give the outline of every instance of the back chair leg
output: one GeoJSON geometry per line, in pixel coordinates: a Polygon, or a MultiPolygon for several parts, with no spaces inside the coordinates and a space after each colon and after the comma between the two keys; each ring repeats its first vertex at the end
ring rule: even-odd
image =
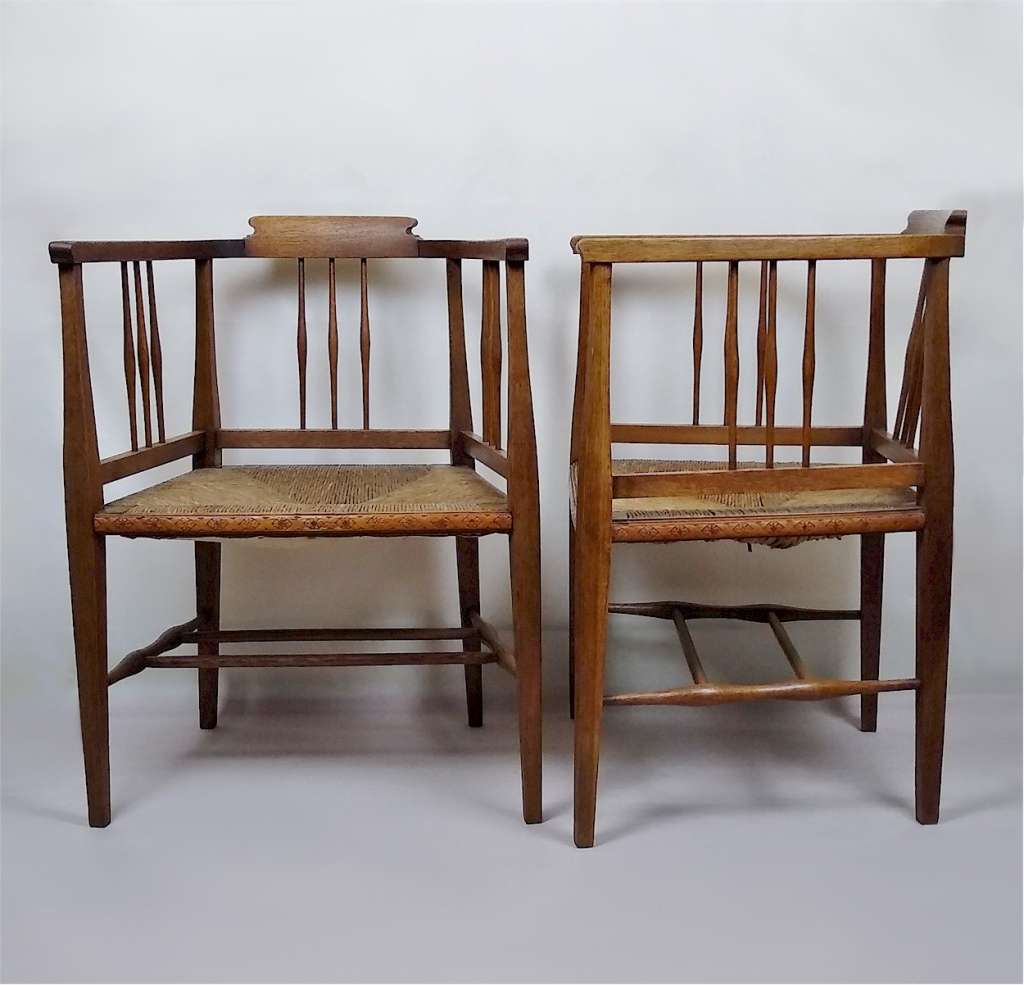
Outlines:
{"type": "MultiPolygon", "coordinates": [[[[463,628],[471,628],[472,624],[470,616],[473,611],[480,613],[479,558],[479,540],[474,537],[455,537],[461,624],[463,628]]],[[[470,727],[481,727],[483,723],[483,704],[482,667],[478,665],[468,665],[464,667],[468,723],[470,727]]],[[[465,639],[463,646],[464,650],[479,650],[481,643],[478,635],[465,639]]]]}
{"type": "MultiPolygon", "coordinates": [[[[196,542],[195,547],[196,598],[198,622],[200,630],[218,630],[220,625],[221,551],[220,543],[196,542]]],[[[219,670],[215,668],[199,668],[198,673],[198,696],[200,729],[213,729],[217,726],[219,686],[219,670]]],[[[198,644],[198,654],[217,656],[219,649],[218,642],[204,642],[198,644]]]]}
{"type": "Polygon", "coordinates": [[[107,644],[106,576],[105,539],[86,535],[80,538],[69,537],[69,559],[73,623],[81,729],[85,768],[89,824],[93,827],[106,827],[111,821],[110,791],[107,644]]]}
{"type": "Polygon", "coordinates": [[[516,668],[522,785],[523,815],[525,823],[542,822],[542,693],[540,559],[539,530],[535,517],[533,524],[524,523],[509,535],[511,587],[516,668]]]}
{"type": "Polygon", "coordinates": [[[574,841],[578,848],[592,847],[594,843],[599,750],[603,700],[610,566],[610,546],[607,541],[597,549],[579,552],[575,560],[575,601],[574,618],[575,652],[577,659],[575,678],[574,824],[574,841]]]}
{"type": "Polygon", "coordinates": [[[920,824],[933,824],[938,822],[945,720],[951,585],[951,530],[946,532],[937,524],[919,531],[917,545],[917,617],[916,673],[920,683],[916,695],[916,741],[915,772],[916,818],[920,824]]]}
{"type": "MultiPolygon", "coordinates": [[[[879,680],[884,558],[884,534],[863,534],[861,538],[861,617],[860,622],[861,680],[879,680]]],[[[878,694],[861,695],[861,731],[874,732],[877,728],[878,694]]]]}
{"type": "Polygon", "coordinates": [[[575,719],[575,552],[575,532],[573,520],[570,515],[569,522],[569,569],[568,632],[568,657],[569,715],[570,719],[575,719]]]}

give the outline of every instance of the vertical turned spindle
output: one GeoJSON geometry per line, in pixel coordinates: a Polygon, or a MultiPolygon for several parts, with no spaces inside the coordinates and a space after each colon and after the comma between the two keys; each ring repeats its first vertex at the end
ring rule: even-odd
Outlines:
{"type": "Polygon", "coordinates": [[[127,262],[121,262],[122,301],[123,327],[123,359],[130,427],[131,445],[133,451],[138,450],[137,405],[136,384],[136,366],[128,271],[127,262]]]}
{"type": "Polygon", "coordinates": [[[307,360],[307,336],[305,298],[305,277],[304,258],[299,258],[297,262],[297,355],[298,377],[299,411],[300,429],[307,429],[307,393],[306,382],[307,360]]]}
{"type": "Polygon", "coordinates": [[[924,324],[926,312],[926,302],[932,266],[926,262],[922,275],[915,312],[908,340],[904,364],[904,372],[893,435],[903,444],[912,446],[915,440],[921,404],[921,394],[923,371],[924,324]]]}
{"type": "Polygon", "coordinates": [[[369,402],[370,334],[368,303],[368,286],[367,259],[362,257],[360,267],[360,351],[362,378],[362,397],[363,429],[369,429],[369,402]]]}
{"type": "Polygon", "coordinates": [[[693,333],[693,423],[696,427],[699,423],[701,364],[703,341],[702,312],[702,261],[696,261],[693,333]]]}
{"type": "Polygon", "coordinates": [[[815,294],[816,260],[808,260],[805,327],[802,372],[803,394],[802,441],[802,466],[810,467],[811,423],[815,366],[815,294]]]}
{"type": "Polygon", "coordinates": [[[769,262],[767,297],[767,316],[765,350],[765,468],[774,468],[774,441],[775,409],[777,385],[777,261],[773,260],[769,262]]]}
{"type": "Polygon", "coordinates": [[[137,347],[144,427],[145,443],[147,447],[152,445],[151,399],[150,380],[150,360],[147,336],[143,295],[140,262],[133,260],[134,286],[135,290],[137,347]]]}
{"type": "Polygon", "coordinates": [[[159,332],[153,268],[152,261],[147,261],[147,287],[149,306],[149,324],[153,378],[156,406],[158,434],[158,440],[163,443],[166,439],[164,416],[162,363],[162,350],[159,332]]]}
{"type": "Polygon", "coordinates": [[[760,273],[759,304],[758,314],[756,362],[756,381],[757,387],[755,413],[755,426],[762,425],[764,388],[764,365],[767,330],[767,299],[768,261],[761,261],[760,273]]]}
{"type": "Polygon", "coordinates": [[[494,447],[501,447],[501,403],[500,394],[502,358],[500,328],[500,279],[499,262],[484,260],[483,264],[482,287],[481,368],[483,424],[483,439],[494,447]]]}
{"type": "Polygon", "coordinates": [[[728,429],[728,469],[737,469],[737,412],[739,369],[739,356],[737,327],[738,311],[738,261],[729,261],[727,287],[727,307],[725,327],[724,357],[725,361],[725,424],[728,429]]]}
{"type": "Polygon", "coordinates": [[[336,269],[335,258],[331,257],[329,261],[329,308],[328,331],[328,354],[330,379],[331,425],[335,430],[338,426],[338,332],[336,302],[336,269]]]}

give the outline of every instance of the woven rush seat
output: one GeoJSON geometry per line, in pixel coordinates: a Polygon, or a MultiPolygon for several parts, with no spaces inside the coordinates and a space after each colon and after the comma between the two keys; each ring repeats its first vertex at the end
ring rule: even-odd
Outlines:
{"type": "Polygon", "coordinates": [[[505,495],[470,468],[441,465],[294,465],[290,466],[233,466],[197,469],[107,504],[94,518],[97,532],[141,536],[230,536],[317,533],[396,533],[510,530],[511,516],[505,495]]]}
{"type": "MultiPolygon", "coordinates": [[[[843,514],[893,514],[892,521],[898,526],[905,517],[910,528],[918,523],[920,512],[913,487],[791,491],[787,492],[685,493],[669,497],[615,498],[612,504],[612,521],[618,524],[669,522],[690,523],[699,535],[688,539],[734,539],[775,548],[789,548],[805,541],[842,536],[845,531],[837,524],[816,525],[814,532],[800,533],[801,528],[811,529],[800,518],[839,516],[843,514]],[[744,517],[752,519],[778,518],[778,522],[765,521],[773,528],[769,536],[739,536],[729,538],[729,530],[713,521],[734,521],[744,517]]],[[[727,470],[727,463],[714,461],[642,459],[617,459],[612,462],[612,474],[727,470]]],[[[571,510],[576,517],[576,474],[573,468],[570,478],[571,510]]],[[[738,469],[763,469],[763,462],[738,462],[738,469]]],[[[797,463],[780,463],[779,468],[798,467],[797,463]]],[[[633,539],[627,533],[614,539],[633,539]]],[[[831,463],[816,463],[821,467],[831,463]]]]}

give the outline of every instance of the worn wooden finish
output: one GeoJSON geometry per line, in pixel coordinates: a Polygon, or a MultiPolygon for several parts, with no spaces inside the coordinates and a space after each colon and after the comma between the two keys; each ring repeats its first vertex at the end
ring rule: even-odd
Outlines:
{"type": "Polygon", "coordinates": [[[624,236],[583,236],[574,238],[574,249],[586,262],[599,263],[774,260],[842,260],[888,258],[946,258],[964,255],[964,236],[956,233],[924,234],[903,233],[876,235],[782,236],[719,236],[697,237],[655,236],[634,237],[624,236]]]}
{"type": "Polygon", "coordinates": [[[196,430],[177,436],[150,447],[105,458],[100,463],[100,472],[103,483],[108,483],[200,452],[205,448],[207,436],[205,431],[196,430]]]}
{"type": "Polygon", "coordinates": [[[707,676],[687,624],[685,615],[682,610],[676,609],[673,613],[673,619],[691,676],[695,685],[702,685],[707,683],[707,676]]]}
{"type": "Polygon", "coordinates": [[[152,432],[150,376],[150,358],[146,324],[140,264],[137,260],[133,265],[136,317],[137,347],[145,440],[147,447],[153,444],[152,432]]]}
{"type": "Polygon", "coordinates": [[[509,471],[508,455],[504,452],[485,441],[482,436],[463,430],[460,434],[461,445],[472,461],[476,461],[502,476],[508,479],[509,471]]]}
{"type": "Polygon", "coordinates": [[[370,329],[368,299],[368,272],[367,261],[365,257],[360,260],[360,352],[362,395],[362,425],[365,430],[370,428],[370,329]]]}
{"type": "Polygon", "coordinates": [[[699,425],[700,409],[700,391],[703,343],[703,263],[700,261],[696,262],[694,312],[692,340],[693,362],[693,404],[692,421],[694,426],[699,425]]]}
{"type": "Polygon", "coordinates": [[[308,428],[304,429],[218,429],[215,438],[218,448],[318,448],[403,449],[446,449],[450,447],[450,432],[445,430],[379,429],[327,429],[308,428]]]}
{"type": "Polygon", "coordinates": [[[748,700],[814,700],[856,695],[861,697],[861,728],[876,728],[878,693],[917,690],[917,818],[925,824],[937,819],[944,718],[952,528],[952,444],[949,408],[948,315],[948,259],[963,254],[966,213],[912,213],[904,233],[873,236],[739,236],[573,237],[572,248],[581,258],[581,311],[570,462],[570,659],[576,718],[575,843],[593,845],[607,612],[673,620],[694,685],[662,692],[612,695],[602,699],[608,705],[705,705],[748,700]],[[807,538],[833,538],[852,534],[861,537],[860,603],[858,609],[814,610],[765,605],[723,606],[676,602],[607,604],[611,543],[738,539],[785,547],[807,538]],[[698,268],[695,288],[693,425],[612,422],[608,402],[612,269],[619,262],[695,262],[698,268]],[[863,419],[848,425],[824,425],[813,420],[817,348],[830,340],[829,327],[817,317],[817,271],[820,260],[870,260],[867,367],[863,419]],[[770,626],[797,679],[764,685],[709,682],[687,626],[692,618],[735,618],[770,626]],[[917,672],[914,678],[881,681],[879,672],[885,533],[915,531],[918,538],[917,672]],[[925,260],[920,292],[909,334],[897,411],[890,434],[886,403],[885,318],[887,262],[913,258],[925,260]],[[784,626],[789,620],[859,619],[861,634],[861,679],[835,680],[816,677],[804,662],[784,626]],[[703,269],[706,262],[726,263],[722,425],[700,426],[703,269]],[[780,372],[778,308],[779,260],[807,263],[801,358],[798,367],[780,372]],[[756,389],[752,425],[739,419],[739,350],[748,343],[737,308],[740,263],[759,263],[758,318],[746,331],[756,348],[756,389]],[[678,466],[678,471],[631,471],[619,462],[612,476],[610,443],[718,446],[721,451],[680,457],[723,462],[718,468],[678,466]],[[829,490],[905,490],[902,498],[865,497],[865,503],[838,510],[829,490]],[[816,465],[814,448],[860,448],[860,465],[816,465]],[[781,502],[775,514],[760,496],[821,491],[822,506],[781,502]],[[765,467],[740,467],[737,446],[764,444],[765,467]],[[675,518],[672,496],[713,496],[707,511],[681,506],[675,518]],[[798,424],[776,421],[776,405],[800,407],[798,424]],[[777,462],[779,448],[800,448],[799,465],[777,462]],[[783,405],[778,394],[780,380],[800,392],[783,405]],[[912,446],[923,427],[919,453],[912,446]],[[733,512],[727,500],[742,495],[733,512]]]}
{"type": "Polygon", "coordinates": [[[768,611],[768,622],[796,677],[800,680],[806,680],[811,676],[802,658],[782,622],[774,612],[768,611]]]}
{"type": "MultiPolygon", "coordinates": [[[[729,429],[723,425],[677,425],[612,423],[611,434],[613,443],[723,445],[729,441],[729,429]]],[[[825,447],[860,447],[863,442],[863,430],[861,426],[839,427],[816,426],[811,428],[811,440],[814,445],[825,447]]],[[[765,445],[769,429],[759,426],[739,425],[736,429],[736,439],[739,446],[765,445]]],[[[795,425],[773,428],[773,446],[802,446],[804,438],[804,429],[795,425]]]]}
{"type": "Polygon", "coordinates": [[[300,429],[305,429],[307,424],[307,359],[308,343],[306,319],[305,286],[305,261],[302,257],[297,260],[297,270],[298,282],[297,287],[298,301],[297,324],[297,339],[296,343],[297,353],[299,408],[300,429]]]}
{"type": "Polygon", "coordinates": [[[393,640],[464,640],[473,636],[475,631],[465,627],[379,627],[345,628],[254,629],[211,630],[196,629],[185,632],[180,641],[184,643],[215,642],[234,643],[300,641],[370,641],[393,640]]]}
{"type": "Polygon", "coordinates": [[[245,255],[252,257],[299,258],[357,258],[416,257],[419,253],[419,237],[411,233],[418,221],[410,217],[354,216],[254,216],[248,221],[253,231],[245,240],[245,255]]]}
{"type": "Polygon", "coordinates": [[[90,823],[101,826],[110,820],[106,687],[148,667],[197,669],[200,726],[215,727],[220,667],[464,666],[469,724],[482,724],[482,664],[495,663],[515,676],[518,695],[523,814],[527,822],[541,821],[541,696],[539,516],[536,451],[526,336],[524,262],[529,254],[526,240],[421,240],[411,233],[416,220],[384,217],[255,217],[247,240],[168,242],[55,242],[49,252],[60,267],[65,363],[65,465],[69,558],[90,823]],[[225,504],[211,503],[208,513],[128,514],[103,509],[103,485],[191,455],[193,468],[213,469],[221,465],[222,449],[281,448],[448,450],[453,465],[470,468],[485,464],[507,480],[505,503],[446,512],[312,513],[305,515],[224,511],[225,504]],[[220,629],[221,538],[368,536],[455,536],[461,626],[436,628],[220,629]],[[214,322],[213,258],[246,256],[292,258],[297,261],[296,351],[299,382],[299,428],[222,428],[214,322]],[[447,272],[450,340],[449,421],[444,429],[370,428],[370,340],[368,259],[442,258],[447,272]],[[196,617],[130,654],[108,674],[106,662],[105,538],[110,535],[195,539],[196,617]],[[81,262],[113,262],[121,265],[124,375],[131,425],[131,451],[99,459],[86,347],[81,262]],[[195,262],[196,326],[192,430],[167,438],[164,417],[164,380],[154,261],[185,259],[195,262]],[[330,428],[308,428],[305,270],[307,258],[328,260],[328,366],[332,403],[330,428]],[[360,260],[359,356],[362,401],[361,428],[339,427],[339,337],[336,263],[339,258],[360,260]],[[486,303],[482,344],[487,381],[484,437],[474,434],[463,325],[461,263],[471,259],[483,262],[486,303]],[[480,616],[478,537],[493,533],[509,535],[514,641],[506,645],[480,616]],[[451,640],[454,649],[417,652],[223,654],[223,643],[348,639],[451,640]],[[509,342],[508,365],[507,450],[502,450],[500,270],[504,261],[509,342]],[[170,652],[183,644],[197,647],[196,654],[170,652]]]}
{"type": "Polygon", "coordinates": [[[64,263],[59,267],[64,375],[64,423],[63,448],[67,539],[80,720],[86,780],[89,825],[96,827],[106,826],[111,820],[107,687],[107,626],[105,541],[92,530],[92,518],[103,502],[87,345],[81,265],[64,263]]]}
{"type": "Polygon", "coordinates": [[[498,262],[486,260],[483,265],[482,290],[482,318],[480,351],[481,369],[483,436],[485,441],[495,447],[502,446],[501,415],[501,373],[502,359],[500,325],[500,275],[498,262]]]}
{"type": "Polygon", "coordinates": [[[753,604],[734,606],[720,606],[668,600],[664,601],[633,603],[615,603],[608,606],[609,613],[627,614],[673,620],[679,615],[687,620],[700,619],[730,619],[758,623],[768,623],[771,615],[780,622],[851,620],[860,618],[859,610],[814,609],[773,604],[753,604]]]}
{"type": "Polygon", "coordinates": [[[776,684],[720,684],[696,685],[656,692],[642,692],[611,695],[604,698],[604,704],[609,706],[640,705],[708,706],[743,701],[774,700],[822,700],[855,695],[910,690],[918,688],[917,678],[872,681],[835,680],[789,681],[776,684]]]}
{"type": "Polygon", "coordinates": [[[925,525],[925,513],[921,508],[903,510],[870,511],[836,514],[770,514],[753,516],[676,519],[614,522],[611,539],[618,543],[662,543],[682,541],[742,540],[838,537],[854,534],[917,531],[925,525]]]}
{"type": "Polygon", "coordinates": [[[123,340],[123,359],[129,417],[131,447],[133,451],[138,450],[137,397],[136,390],[136,364],[127,263],[121,263],[123,340]]]}
{"type": "Polygon", "coordinates": [[[765,357],[767,342],[768,273],[768,261],[762,261],[760,268],[759,302],[758,311],[756,360],[756,383],[755,422],[758,426],[762,424],[763,406],[765,383],[765,357]]]}
{"type": "Polygon", "coordinates": [[[152,643],[130,652],[110,670],[107,676],[108,687],[140,672],[147,668],[149,658],[175,648],[190,640],[189,638],[199,625],[200,621],[198,617],[184,623],[170,627],[158,636],[152,643]]]}
{"type": "MultiPolygon", "coordinates": [[[[885,302],[886,260],[880,259],[871,262],[868,358],[865,389],[864,418],[864,448],[861,460],[866,464],[875,464],[891,459],[876,443],[876,438],[887,426],[885,331],[885,302]]],[[[860,603],[862,614],[860,630],[860,659],[861,679],[878,680],[880,671],[880,661],[884,560],[884,536],[879,534],[862,534],[860,540],[860,603]]],[[[860,697],[860,728],[867,733],[877,729],[878,697],[872,693],[860,697]]],[[[898,457],[893,461],[906,460],[898,457]]]]}
{"type": "Polygon", "coordinates": [[[594,845],[598,766],[601,724],[611,552],[611,481],[609,380],[612,268],[610,264],[588,264],[587,341],[581,426],[577,454],[579,502],[575,525],[574,637],[575,641],[574,842],[580,848],[594,845]]]}
{"type": "Polygon", "coordinates": [[[725,354],[725,425],[728,430],[728,469],[737,469],[737,412],[739,377],[738,318],[738,263],[730,261],[728,271],[726,320],[724,338],[725,354]]]}
{"type": "Polygon", "coordinates": [[[328,331],[327,341],[328,363],[330,386],[330,406],[331,428],[338,429],[338,370],[339,348],[338,328],[336,298],[336,262],[333,257],[328,260],[328,331]]]}
{"type": "Polygon", "coordinates": [[[816,262],[812,260],[808,262],[807,274],[806,305],[802,377],[803,388],[802,397],[803,414],[802,423],[803,432],[802,453],[802,466],[810,467],[811,435],[811,425],[816,358],[815,349],[815,304],[816,262]]]}
{"type": "Polygon", "coordinates": [[[166,440],[163,391],[163,372],[162,347],[160,338],[153,268],[152,261],[146,261],[147,275],[147,292],[148,298],[152,367],[158,431],[158,441],[162,442],[166,440]]]}
{"type": "Polygon", "coordinates": [[[623,473],[612,478],[614,498],[658,497],[684,493],[763,491],[791,491],[821,489],[893,488],[924,485],[925,467],[921,463],[911,464],[882,463],[884,464],[801,467],[776,467],[772,469],[745,469],[667,472],[623,473]]]}
{"type": "Polygon", "coordinates": [[[923,403],[924,421],[920,450],[930,480],[922,495],[928,521],[917,537],[916,674],[921,682],[916,697],[916,754],[915,761],[916,819],[922,824],[938,822],[944,738],[953,546],[953,442],[950,391],[948,298],[949,260],[931,261],[923,357],[923,403]]]}
{"type": "Polygon", "coordinates": [[[777,392],[778,359],[777,352],[777,261],[769,261],[767,296],[767,310],[764,365],[765,365],[765,466],[770,469],[774,467],[774,451],[776,444],[781,442],[780,429],[775,428],[775,412],[777,392]]]}

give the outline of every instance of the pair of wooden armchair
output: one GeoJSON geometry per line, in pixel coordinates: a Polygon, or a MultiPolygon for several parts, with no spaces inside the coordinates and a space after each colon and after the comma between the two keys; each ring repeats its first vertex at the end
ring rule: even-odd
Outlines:
{"type": "MultiPolygon", "coordinates": [[[[50,244],[51,259],[59,265],[64,347],[66,509],[76,652],[90,824],[110,823],[107,686],[148,667],[197,667],[200,726],[216,726],[219,667],[464,664],[469,725],[482,724],[481,665],[494,662],[516,677],[524,819],[541,821],[540,551],[536,452],[526,335],[524,267],[527,241],[429,241],[412,234],[414,219],[341,217],[256,217],[245,241],[50,244]],[[436,628],[223,629],[220,624],[220,541],[251,536],[454,536],[461,626],[436,628]],[[214,329],[213,260],[245,256],[296,260],[299,428],[278,431],[221,427],[214,329]],[[445,261],[449,319],[449,422],[435,431],[370,428],[369,259],[432,258],[445,261]],[[106,536],[195,538],[196,615],[107,670],[104,542],[106,536]],[[107,459],[99,458],[86,343],[82,264],[103,261],[121,264],[124,365],[132,451],[107,459]],[[191,259],[196,274],[196,336],[192,429],[166,438],[154,262],[191,259]],[[327,262],[331,429],[306,427],[306,260],[327,262]],[[336,262],[359,261],[362,428],[339,428],[336,262]],[[224,448],[438,449],[448,451],[449,465],[222,466],[224,448]],[[507,645],[480,613],[477,538],[489,533],[509,537],[514,640],[507,645]],[[390,639],[452,641],[462,648],[409,653],[222,654],[222,642],[390,639]],[[481,434],[473,426],[462,302],[462,260],[481,260],[481,434]],[[104,484],[189,456],[193,470],[130,496],[105,503],[104,484]],[[507,311],[507,451],[502,448],[500,265],[504,264],[507,311]],[[478,464],[507,480],[504,493],[477,472],[478,464]],[[195,643],[195,656],[168,652],[195,643]]],[[[601,715],[604,705],[702,705],[765,699],[812,700],[860,694],[863,730],[875,730],[879,692],[916,691],[918,821],[937,821],[944,723],[952,542],[952,435],[949,386],[948,259],[963,255],[966,214],[917,212],[901,234],[860,236],[575,237],[571,244],[581,259],[580,324],[570,463],[570,680],[575,718],[575,842],[593,845],[601,715]],[[722,607],[676,601],[608,604],[612,543],[736,539],[785,548],[810,537],[861,537],[861,597],[858,609],[821,611],[768,604],[722,607]],[[612,270],[615,264],[694,264],[692,424],[683,425],[615,423],[610,408],[612,270]],[[845,427],[812,422],[816,355],[816,271],[818,262],[870,260],[867,367],[863,418],[845,427]],[[604,694],[604,655],[608,611],[672,620],[694,685],[655,693],[604,694]],[[699,618],[731,618],[769,624],[794,674],[790,681],[760,685],[710,683],[686,624],[699,618]],[[884,535],[917,532],[917,668],[913,679],[879,680],[884,535]],[[779,264],[806,265],[799,425],[777,424],[779,264]],[[861,629],[861,680],[824,679],[811,674],[784,628],[787,621],[857,618],[861,629]],[[887,260],[924,260],[917,306],[911,320],[895,423],[888,426],[885,313],[887,260]],[[725,264],[724,411],[721,424],[701,424],[704,264],[725,264]],[[740,424],[740,264],[759,264],[754,424],[740,424]],[[612,458],[613,444],[721,446],[725,461],[612,458]],[[812,448],[856,448],[861,464],[812,463],[812,448]],[[763,447],[763,463],[740,461],[742,447],[763,447]],[[786,463],[783,448],[799,449],[799,463],[786,463]]]]}

